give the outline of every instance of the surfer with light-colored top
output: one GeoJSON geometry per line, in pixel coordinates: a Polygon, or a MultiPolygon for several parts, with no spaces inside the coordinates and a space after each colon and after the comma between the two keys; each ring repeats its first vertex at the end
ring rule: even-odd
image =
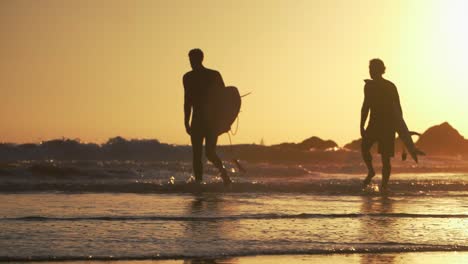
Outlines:
{"type": "Polygon", "coordinates": [[[189,60],[193,71],[188,72],[183,76],[184,94],[184,124],[187,132],[191,138],[193,157],[193,169],[196,182],[201,183],[203,176],[203,166],[202,162],[203,142],[205,140],[205,153],[208,160],[218,169],[225,184],[230,184],[231,180],[228,175],[226,170],[216,152],[216,148],[218,136],[217,127],[217,111],[216,107],[217,103],[219,90],[225,88],[224,82],[219,72],[217,71],[205,68],[202,63],[204,56],[203,52],[199,49],[194,49],[189,52],[189,60]]]}

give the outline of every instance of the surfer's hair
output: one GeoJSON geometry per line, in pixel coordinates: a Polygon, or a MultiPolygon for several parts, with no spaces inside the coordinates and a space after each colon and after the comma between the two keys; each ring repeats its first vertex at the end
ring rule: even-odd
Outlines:
{"type": "Polygon", "coordinates": [[[386,68],[383,61],[380,59],[376,58],[369,61],[369,67],[373,69],[377,72],[384,75],[386,68]]]}
{"type": "Polygon", "coordinates": [[[189,54],[190,59],[201,62],[203,61],[204,55],[203,51],[200,49],[197,48],[190,50],[188,56],[189,54]]]}

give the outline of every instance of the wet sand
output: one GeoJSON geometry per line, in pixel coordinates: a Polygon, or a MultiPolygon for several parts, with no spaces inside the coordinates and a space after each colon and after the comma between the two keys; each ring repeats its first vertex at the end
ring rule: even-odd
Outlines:
{"type": "Polygon", "coordinates": [[[425,264],[448,263],[455,264],[468,263],[468,252],[416,252],[412,253],[379,253],[357,254],[338,254],[316,255],[290,255],[268,256],[258,256],[240,257],[220,259],[195,259],[173,260],[149,260],[127,261],[84,261],[62,262],[55,263],[68,263],[72,264],[87,263],[105,263],[132,264],[221,264],[267,264],[271,263],[292,264],[317,263],[350,264],[373,264],[377,263],[382,264],[401,264],[405,263],[418,264],[425,264]]]}

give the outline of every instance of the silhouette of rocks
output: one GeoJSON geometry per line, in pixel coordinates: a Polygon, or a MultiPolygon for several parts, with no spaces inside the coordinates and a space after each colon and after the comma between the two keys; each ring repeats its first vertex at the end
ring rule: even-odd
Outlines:
{"type": "Polygon", "coordinates": [[[306,151],[322,151],[330,149],[338,148],[338,147],[337,143],[331,140],[324,140],[318,137],[314,136],[305,140],[300,143],[284,143],[272,146],[273,147],[285,149],[295,150],[306,151]]]}
{"type": "MultiPolygon", "coordinates": [[[[36,144],[22,144],[0,143],[0,162],[24,160],[76,160],[85,161],[89,160],[118,161],[134,160],[139,161],[191,161],[191,148],[187,146],[179,146],[162,143],[155,139],[126,139],[122,137],[115,137],[110,139],[105,144],[84,143],[77,139],[56,139],[36,144]]],[[[311,137],[299,143],[285,143],[271,146],[253,145],[248,144],[228,146],[218,146],[223,159],[238,158],[253,162],[278,162],[303,163],[312,161],[317,162],[330,162],[358,160],[361,143],[360,139],[352,141],[344,146],[345,151],[341,151],[336,143],[331,140],[324,140],[318,137],[311,137]]],[[[468,155],[468,141],[454,128],[446,122],[430,128],[424,132],[415,144],[429,156],[463,156],[468,155]]],[[[397,140],[396,151],[401,153],[402,143],[397,140]]]]}
{"type": "Polygon", "coordinates": [[[431,127],[424,132],[419,139],[416,144],[419,148],[423,150],[429,155],[445,155],[452,156],[457,155],[468,154],[468,141],[454,128],[447,122],[442,123],[442,124],[431,127]]]}

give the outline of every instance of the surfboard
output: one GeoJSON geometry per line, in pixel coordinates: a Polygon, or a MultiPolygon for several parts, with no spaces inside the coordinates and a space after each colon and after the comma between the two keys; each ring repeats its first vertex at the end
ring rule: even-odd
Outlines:
{"type": "MultiPolygon", "coordinates": [[[[400,142],[402,143],[402,150],[401,157],[402,161],[406,161],[407,159],[407,149],[405,145],[400,138],[400,142]]],[[[417,132],[411,131],[410,132],[410,136],[421,136],[421,134],[417,132]]]]}
{"type": "Polygon", "coordinates": [[[425,153],[416,148],[411,136],[414,135],[419,135],[418,133],[410,131],[402,115],[396,107],[395,107],[394,111],[396,120],[397,122],[397,132],[400,139],[408,151],[410,155],[417,164],[418,162],[418,155],[425,155],[425,153]]]}
{"type": "Polygon", "coordinates": [[[227,86],[219,92],[217,100],[216,130],[219,135],[230,131],[232,125],[236,119],[240,111],[241,105],[241,97],[239,92],[237,88],[233,86],[227,86]]]}

